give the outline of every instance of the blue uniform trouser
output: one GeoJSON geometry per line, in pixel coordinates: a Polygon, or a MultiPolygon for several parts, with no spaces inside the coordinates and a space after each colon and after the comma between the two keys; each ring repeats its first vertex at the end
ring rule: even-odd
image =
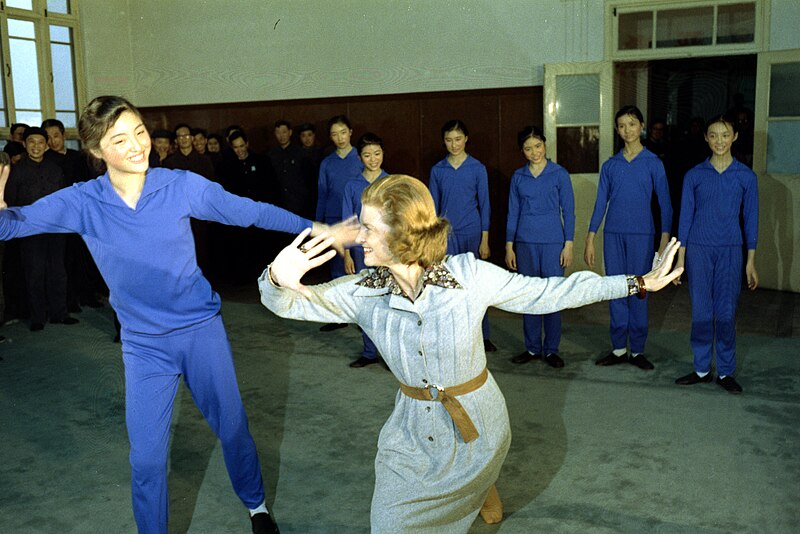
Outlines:
{"type": "Polygon", "coordinates": [[[254,441],[249,431],[247,419],[238,388],[231,351],[221,317],[218,315],[202,323],[167,335],[149,336],[122,330],[122,340],[126,387],[126,421],[130,444],[130,461],[132,469],[132,497],[134,514],[140,534],[166,533],[168,517],[167,474],[170,426],[175,395],[182,376],[196,404],[221,443],[224,459],[234,490],[244,504],[250,509],[258,507],[265,499],[260,464],[254,441]]]}
{"type": "MultiPolygon", "coordinates": [[[[337,254],[328,262],[330,271],[331,279],[334,280],[345,275],[344,261],[343,257],[337,254]]],[[[326,218],[325,223],[329,225],[333,225],[341,222],[341,219],[331,218],[326,218]]]]}
{"type": "MultiPolygon", "coordinates": [[[[563,276],[563,269],[560,264],[560,256],[564,244],[542,243],[528,243],[516,242],[515,247],[518,273],[530,276],[546,277],[555,276],[563,276]]],[[[560,312],[543,315],[523,314],[523,325],[525,345],[527,351],[534,354],[542,354],[558,353],[561,335],[561,323],[560,312]],[[544,348],[542,342],[542,325],[544,329],[544,348]]]]}
{"type": "Polygon", "coordinates": [[[734,374],[736,366],[735,316],[741,285],[742,248],[738,246],[721,247],[694,245],[689,245],[686,249],[686,266],[692,310],[692,321],[690,342],[694,358],[694,369],[699,372],[710,372],[714,346],[716,346],[717,368],[718,375],[725,376],[734,374]]]}
{"type": "MultiPolygon", "coordinates": [[[[362,329],[363,347],[362,356],[369,359],[375,359],[378,355],[378,351],[375,345],[362,329]]],[[[355,246],[350,249],[350,253],[355,265],[355,269],[357,273],[365,268],[363,248],[360,246],[355,246]]]]}
{"type": "MultiPolygon", "coordinates": [[[[604,258],[606,275],[643,275],[651,270],[654,251],[653,234],[621,234],[605,232],[604,237],[604,258]]],[[[609,301],[610,317],[610,335],[613,349],[627,348],[629,340],[631,353],[643,353],[648,333],[648,322],[647,299],[639,299],[636,295],[609,301]]]]}
{"type": "MultiPolygon", "coordinates": [[[[479,252],[481,237],[481,232],[470,234],[458,234],[451,232],[448,237],[447,254],[454,255],[470,252],[474,254],[476,258],[480,258],[479,252]]],[[[482,333],[484,339],[489,339],[490,332],[489,327],[488,314],[485,314],[482,323],[482,333]]]]}

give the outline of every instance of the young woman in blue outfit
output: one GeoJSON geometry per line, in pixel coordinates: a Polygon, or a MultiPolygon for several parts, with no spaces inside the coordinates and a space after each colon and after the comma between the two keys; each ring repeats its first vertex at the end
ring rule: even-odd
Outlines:
{"type": "Polygon", "coordinates": [[[679,236],[683,244],[678,253],[677,266],[682,267],[686,264],[690,297],[692,305],[691,347],[694,357],[694,372],[676,379],[678,386],[712,382],[711,364],[715,347],[718,378],[715,382],[732,394],[742,393],[742,388],[733,377],[736,367],[735,315],[741,286],[742,247],[743,239],[740,223],[740,213],[744,222],[744,240],[747,250],[745,269],[748,287],[753,291],[758,285],[758,276],[755,265],[755,257],[758,229],[758,203],[757,178],[754,172],[731,155],[731,147],[737,138],[736,121],[729,117],[716,116],[707,123],[705,137],[712,154],[710,158],[690,170],[684,180],[679,228],[679,236]]]}
{"type": "MultiPolygon", "coordinates": [[[[360,216],[362,204],[361,199],[363,191],[373,182],[388,175],[382,168],[384,153],[383,140],[374,133],[366,133],[359,138],[356,147],[360,159],[364,167],[362,172],[348,182],[345,186],[343,195],[342,220],[346,220],[353,216],[360,216]]],[[[365,268],[363,247],[356,245],[345,251],[344,264],[346,274],[355,274],[365,268]]],[[[362,332],[364,346],[361,356],[350,364],[350,367],[359,368],[378,362],[378,352],[375,345],[366,334],[362,332]]]]}
{"type": "MultiPolygon", "coordinates": [[[[490,255],[489,241],[490,207],[488,176],[485,166],[466,152],[466,146],[469,139],[468,127],[460,120],[450,120],[440,129],[448,156],[433,166],[430,173],[429,188],[438,214],[448,219],[452,229],[448,239],[447,253],[453,255],[470,252],[482,259],[487,259],[490,255]]],[[[492,353],[496,348],[489,338],[489,323],[486,315],[482,324],[485,350],[492,353]]]]}
{"type": "MultiPolygon", "coordinates": [[[[525,275],[542,277],[563,276],[565,268],[572,264],[575,221],[573,189],[569,175],[564,168],[546,158],[546,139],[541,129],[535,126],[530,126],[520,131],[517,144],[529,163],[514,173],[511,181],[506,236],[506,264],[509,269],[525,275]]],[[[558,353],[561,334],[561,320],[559,312],[543,315],[523,314],[523,330],[526,350],[512,359],[512,363],[521,364],[534,360],[542,360],[551,367],[560,368],[565,365],[558,353]],[[542,326],[544,330],[544,345],[542,341],[542,326]]]]}
{"type": "MultiPolygon", "coordinates": [[[[639,274],[647,272],[655,265],[669,240],[669,231],[661,233],[659,255],[654,258],[653,244],[655,231],[651,207],[652,194],[656,194],[661,212],[661,229],[671,229],[672,211],[665,169],[660,159],[642,145],[641,138],[643,119],[641,112],[636,106],[622,107],[615,115],[616,131],[624,143],[623,149],[604,163],[601,169],[596,200],[585,245],[584,259],[590,268],[594,268],[595,260],[594,238],[605,215],[603,251],[606,276],[628,272],[639,274]]],[[[606,366],[629,362],[643,370],[651,370],[655,366],[643,355],[648,331],[647,299],[628,299],[610,300],[610,334],[613,351],[596,361],[597,365],[606,366]],[[630,359],[627,351],[630,342],[630,359]]]]}
{"type": "MultiPolygon", "coordinates": [[[[104,162],[108,170],[103,176],[55,192],[26,207],[0,209],[0,240],[46,233],[77,233],[84,239],[109,288],[109,300],[122,323],[121,337],[125,370],[126,422],[130,444],[133,512],[140,533],[166,533],[168,519],[167,464],[169,437],[174,398],[182,376],[195,402],[220,441],[233,488],[250,513],[254,532],[278,532],[266,508],[260,464],[238,389],[231,350],[220,314],[220,299],[197,266],[189,218],[295,233],[312,227],[315,234],[325,228],[279,208],[229,194],[219,185],[191,172],[148,167],[151,139],[138,110],[121,97],[105,96],[94,99],[83,112],[78,125],[82,144],[92,156],[104,162]]],[[[4,166],[0,174],[0,208],[5,208],[4,194],[9,168],[4,166]]],[[[347,242],[342,225],[333,230],[347,242]]]]}

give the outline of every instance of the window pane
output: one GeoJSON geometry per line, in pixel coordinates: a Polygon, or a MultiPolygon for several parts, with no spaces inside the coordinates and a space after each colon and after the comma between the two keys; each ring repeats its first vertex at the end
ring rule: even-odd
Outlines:
{"type": "Polygon", "coordinates": [[[63,26],[51,25],[50,28],[50,38],[51,42],[70,43],[72,42],[71,37],[71,28],[63,26]]]}
{"type": "Polygon", "coordinates": [[[35,38],[34,22],[15,19],[8,19],[8,31],[10,37],[17,37],[33,39],[35,38]]]}
{"type": "Polygon", "coordinates": [[[24,111],[16,110],[16,122],[24,123],[30,125],[40,125],[43,120],[42,115],[40,111],[24,111]]]}
{"type": "Polygon", "coordinates": [[[657,11],[656,48],[706,45],[710,45],[712,41],[713,21],[713,7],[667,10],[657,11]]]}
{"type": "Polygon", "coordinates": [[[6,6],[9,7],[28,10],[32,10],[32,0],[6,0],[6,6]]]}
{"type": "Polygon", "coordinates": [[[744,4],[722,5],[718,7],[717,36],[717,44],[734,43],[748,43],[754,41],[755,25],[755,3],[746,3],[744,4]]]}
{"type": "Polygon", "coordinates": [[[599,123],[600,100],[599,75],[594,74],[586,75],[562,75],[556,77],[556,124],[595,124],[599,123]]]}
{"type": "Polygon", "coordinates": [[[787,173],[796,174],[800,173],[800,154],[797,149],[797,140],[800,135],[800,120],[795,121],[768,121],[768,128],[767,151],[767,173],[787,173]]]}
{"type": "Polygon", "coordinates": [[[72,49],[71,45],[59,44],[52,44],[51,46],[53,73],[53,83],[55,102],[55,108],[58,110],[76,110],[75,88],[73,72],[72,49]]]}
{"type": "Polygon", "coordinates": [[[74,139],[66,139],[65,142],[65,147],[71,149],[79,151],[81,150],[80,143],[78,140],[74,139]]]}
{"type": "Polygon", "coordinates": [[[558,164],[564,167],[570,173],[599,173],[599,126],[580,126],[578,127],[561,127],[557,129],[558,164]]]}
{"type": "Polygon", "coordinates": [[[52,13],[66,14],[70,14],[70,6],[68,0],[47,0],[47,10],[52,13]]]}
{"type": "Polygon", "coordinates": [[[651,48],[652,43],[653,16],[652,12],[641,12],[635,13],[620,14],[618,26],[619,26],[618,47],[621,50],[638,49],[646,49],[651,48]]]}
{"type": "Polygon", "coordinates": [[[5,109],[0,109],[0,127],[7,127],[8,125],[7,118],[7,114],[5,109]]]}
{"type": "Polygon", "coordinates": [[[73,112],[56,112],[56,118],[62,122],[66,128],[73,128],[77,127],[77,113],[73,112]]]}
{"type": "Polygon", "coordinates": [[[786,63],[784,64],[774,64],[771,66],[770,89],[769,112],[770,117],[800,116],[800,93],[797,88],[800,88],[800,63],[786,63]]]}
{"type": "Polygon", "coordinates": [[[9,39],[11,62],[11,70],[13,82],[14,99],[16,107],[31,110],[41,110],[39,75],[38,71],[36,48],[35,42],[17,39],[9,39]]]}

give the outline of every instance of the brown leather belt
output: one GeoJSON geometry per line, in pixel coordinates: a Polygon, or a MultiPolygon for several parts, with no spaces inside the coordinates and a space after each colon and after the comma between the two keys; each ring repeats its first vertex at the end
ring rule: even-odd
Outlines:
{"type": "Polygon", "coordinates": [[[488,377],[488,371],[485,367],[480,374],[467,382],[446,388],[432,384],[422,388],[412,387],[400,382],[400,389],[405,395],[417,400],[441,402],[451,417],[462,436],[465,443],[469,443],[480,435],[466,411],[456,397],[473,391],[481,387],[486,381],[488,377]]]}

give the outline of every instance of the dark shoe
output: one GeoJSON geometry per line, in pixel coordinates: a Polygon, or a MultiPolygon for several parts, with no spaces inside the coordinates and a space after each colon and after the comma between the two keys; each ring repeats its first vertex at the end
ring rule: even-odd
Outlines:
{"type": "Polygon", "coordinates": [[[0,343],[2,343],[6,341],[6,337],[1,335],[0,336],[0,343]]]}
{"type": "Polygon", "coordinates": [[[716,378],[716,383],[720,385],[724,389],[728,392],[732,394],[738,394],[742,393],[743,389],[735,380],[732,376],[726,376],[723,378],[716,378]]]}
{"type": "Polygon", "coordinates": [[[512,358],[510,362],[517,364],[523,364],[529,362],[533,360],[537,360],[542,359],[543,355],[539,353],[533,354],[527,351],[525,351],[520,354],[512,358]]]}
{"type": "Polygon", "coordinates": [[[92,301],[82,302],[82,305],[87,306],[94,309],[103,308],[104,304],[101,302],[97,300],[90,300],[92,301]]]}
{"type": "Polygon", "coordinates": [[[251,521],[252,529],[253,534],[279,534],[280,531],[271,514],[265,513],[258,513],[250,517],[251,521]]]}
{"type": "Polygon", "coordinates": [[[493,352],[497,351],[497,347],[488,339],[484,339],[484,348],[485,352],[493,352]]]}
{"type": "Polygon", "coordinates": [[[72,325],[80,323],[79,322],[79,320],[75,318],[68,316],[60,320],[52,320],[51,323],[54,324],[72,325]]]}
{"type": "Polygon", "coordinates": [[[552,353],[548,353],[544,358],[544,362],[551,367],[556,368],[564,368],[564,361],[560,358],[558,354],[552,353]]]}
{"type": "Polygon", "coordinates": [[[654,365],[650,361],[645,358],[644,354],[640,354],[629,358],[629,363],[641,369],[646,370],[650,370],[654,369],[654,365]]]}
{"type": "Polygon", "coordinates": [[[378,363],[378,358],[369,358],[362,356],[348,365],[352,368],[361,368],[373,364],[378,363]]]}
{"type": "Polygon", "coordinates": [[[44,324],[40,323],[31,323],[30,327],[30,331],[34,332],[38,331],[42,331],[44,328],[44,324]]]}
{"type": "Polygon", "coordinates": [[[323,332],[328,332],[347,327],[346,323],[330,323],[323,325],[319,330],[323,332]]]}
{"type": "Polygon", "coordinates": [[[710,372],[701,378],[696,372],[692,372],[675,380],[675,384],[680,385],[694,385],[700,383],[710,383],[713,379],[713,374],[710,372]]]}
{"type": "Polygon", "coordinates": [[[599,366],[609,366],[624,363],[628,361],[627,353],[621,356],[616,356],[611,352],[607,355],[597,360],[596,360],[595,364],[599,366]]]}

